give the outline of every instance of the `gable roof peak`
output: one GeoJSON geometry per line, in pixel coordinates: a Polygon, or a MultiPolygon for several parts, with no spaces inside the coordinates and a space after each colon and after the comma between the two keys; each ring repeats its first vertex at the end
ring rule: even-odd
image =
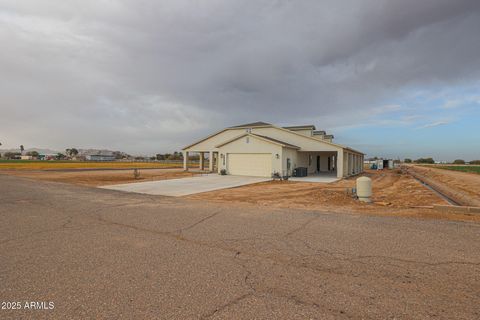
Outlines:
{"type": "Polygon", "coordinates": [[[257,122],[250,123],[244,124],[228,127],[231,128],[236,128],[253,127],[258,127],[271,126],[271,124],[264,122],[259,121],[257,122]]]}

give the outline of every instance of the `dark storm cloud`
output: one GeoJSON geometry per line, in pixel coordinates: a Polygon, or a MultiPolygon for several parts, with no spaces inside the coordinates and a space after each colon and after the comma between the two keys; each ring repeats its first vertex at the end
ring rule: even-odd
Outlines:
{"type": "Polygon", "coordinates": [[[466,0],[306,1],[45,1],[0,1],[0,40],[3,45],[0,54],[0,135],[14,146],[19,143],[57,147],[73,145],[107,147],[140,152],[177,148],[198,136],[228,125],[253,120],[287,123],[314,122],[329,128],[353,124],[408,89],[464,83],[478,78],[480,67],[480,2],[466,0]]]}

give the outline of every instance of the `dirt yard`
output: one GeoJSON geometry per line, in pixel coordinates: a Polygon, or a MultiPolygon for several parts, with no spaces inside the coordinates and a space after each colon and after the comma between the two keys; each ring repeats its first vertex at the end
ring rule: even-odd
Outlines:
{"type": "MultiPolygon", "coordinates": [[[[373,204],[364,204],[352,198],[346,190],[355,186],[355,177],[328,184],[285,181],[266,182],[235,188],[220,190],[187,196],[188,199],[228,202],[234,206],[251,205],[326,211],[356,213],[450,219],[455,220],[480,221],[480,216],[464,214],[448,214],[421,207],[439,204],[448,204],[445,200],[410,176],[399,170],[387,170],[381,171],[367,170],[365,175],[371,177],[373,182],[373,204]]],[[[65,171],[37,170],[0,170],[0,174],[9,174],[34,179],[67,183],[89,186],[98,186],[189,177],[199,173],[191,172],[185,172],[181,169],[140,169],[140,179],[134,179],[133,170],[69,170],[65,171]]],[[[445,181],[459,187],[471,189],[473,193],[479,192],[480,188],[473,188],[478,181],[478,175],[474,175],[477,179],[472,178],[465,173],[436,169],[432,172],[440,171],[447,177],[445,181]],[[464,186],[465,181],[469,183],[469,187],[464,186]],[[459,178],[458,175],[467,175],[459,178]]]]}
{"type": "Polygon", "coordinates": [[[139,179],[135,179],[133,173],[133,169],[128,170],[82,170],[60,171],[47,171],[5,170],[0,170],[0,174],[8,174],[27,178],[50,181],[60,182],[88,186],[98,186],[107,185],[128,183],[149,181],[189,177],[193,176],[195,172],[185,172],[181,169],[139,169],[140,175],[139,179]]]}
{"type": "Polygon", "coordinates": [[[187,196],[191,199],[225,202],[240,204],[244,203],[271,207],[296,208],[335,212],[352,212],[399,216],[409,216],[474,221],[480,221],[480,216],[441,213],[425,208],[418,208],[423,206],[442,205],[448,204],[445,200],[410,176],[398,170],[389,170],[379,171],[367,170],[365,175],[372,178],[373,186],[373,204],[365,204],[353,199],[351,195],[347,194],[346,190],[355,186],[355,177],[328,184],[308,183],[284,181],[269,182],[187,196]]]}
{"type": "Polygon", "coordinates": [[[434,180],[447,186],[453,190],[464,193],[470,197],[476,199],[480,199],[480,175],[475,173],[471,173],[435,168],[435,166],[409,166],[426,177],[434,180]]]}

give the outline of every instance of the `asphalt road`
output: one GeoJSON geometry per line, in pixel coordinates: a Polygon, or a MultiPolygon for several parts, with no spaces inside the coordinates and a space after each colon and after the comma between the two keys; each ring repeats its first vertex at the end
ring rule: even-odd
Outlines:
{"type": "MultiPolygon", "coordinates": [[[[222,204],[121,192],[30,180],[0,175],[0,300],[4,302],[20,302],[20,310],[0,310],[0,319],[279,319],[480,319],[480,225],[471,223],[314,212],[222,204]],[[33,308],[25,309],[25,302],[40,302],[33,308]]],[[[2,303],[2,307],[11,308],[12,304],[2,303]]]]}

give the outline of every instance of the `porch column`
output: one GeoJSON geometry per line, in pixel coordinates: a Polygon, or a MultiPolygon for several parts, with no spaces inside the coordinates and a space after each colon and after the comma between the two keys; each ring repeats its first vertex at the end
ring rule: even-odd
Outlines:
{"type": "Polygon", "coordinates": [[[355,156],[352,152],[351,157],[351,161],[350,174],[354,175],[356,170],[355,167],[356,163],[355,160],[355,156]]]}
{"type": "Polygon", "coordinates": [[[355,175],[356,173],[356,166],[357,164],[356,159],[356,155],[352,153],[352,174],[355,175]]]}
{"type": "Polygon", "coordinates": [[[339,151],[337,151],[336,162],[337,178],[343,178],[344,176],[344,162],[343,149],[339,151]]]}
{"type": "Polygon", "coordinates": [[[204,169],[204,152],[200,152],[199,155],[199,169],[202,170],[204,169]]]}
{"type": "Polygon", "coordinates": [[[352,154],[352,167],[351,169],[352,175],[356,174],[356,164],[357,166],[356,159],[356,155],[354,154],[352,154]]]}
{"type": "Polygon", "coordinates": [[[189,152],[185,151],[183,153],[183,167],[184,171],[188,171],[188,165],[187,167],[188,157],[188,153],[189,152]]]}
{"type": "Polygon", "coordinates": [[[353,158],[356,161],[352,162],[354,163],[353,170],[355,171],[353,171],[356,175],[358,172],[358,156],[359,155],[355,154],[354,153],[353,158]]]}
{"type": "Polygon", "coordinates": [[[213,172],[213,160],[214,162],[213,155],[213,151],[210,151],[209,154],[209,171],[212,172],[213,172]]]}
{"type": "Polygon", "coordinates": [[[352,175],[353,167],[353,154],[349,153],[348,152],[349,157],[348,155],[349,162],[348,160],[348,174],[349,176],[352,175]]]}

